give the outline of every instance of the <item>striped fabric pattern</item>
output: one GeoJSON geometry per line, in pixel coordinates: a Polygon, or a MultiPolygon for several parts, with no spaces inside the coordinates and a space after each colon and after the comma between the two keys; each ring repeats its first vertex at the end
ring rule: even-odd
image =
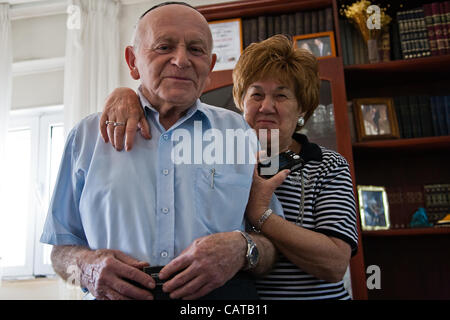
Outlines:
{"type": "MultiPolygon", "coordinates": [[[[301,170],[303,170],[305,193],[303,227],[330,236],[338,238],[350,244],[352,251],[352,255],[356,253],[357,246],[356,207],[352,181],[347,161],[336,152],[321,147],[322,160],[309,160],[301,170]]],[[[331,299],[350,299],[350,296],[344,287],[343,281],[336,283],[326,282],[306,273],[285,258],[282,255],[271,272],[255,282],[261,299],[266,300],[308,300],[331,299]]],[[[283,207],[286,220],[295,223],[299,215],[300,209],[301,187],[299,171],[291,173],[283,183],[275,192],[283,207]]]]}

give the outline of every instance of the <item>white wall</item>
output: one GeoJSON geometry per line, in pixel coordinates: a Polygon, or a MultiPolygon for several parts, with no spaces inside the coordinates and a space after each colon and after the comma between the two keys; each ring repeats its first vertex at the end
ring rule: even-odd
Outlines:
{"type": "MultiPolygon", "coordinates": [[[[67,15],[64,13],[14,20],[12,20],[13,48],[13,58],[14,62],[26,61],[36,59],[45,59],[61,57],[65,56],[66,24],[67,15]]],[[[13,82],[12,109],[19,109],[42,106],[63,104],[64,70],[27,75],[15,76],[13,82]]],[[[154,5],[163,1],[156,0],[141,1],[125,0],[121,8],[120,19],[121,66],[120,73],[120,85],[137,88],[138,83],[129,76],[128,69],[124,57],[125,47],[130,44],[131,37],[134,26],[141,14],[154,5]]],[[[206,5],[223,2],[230,2],[230,0],[190,0],[185,1],[194,6],[206,5]]]]}

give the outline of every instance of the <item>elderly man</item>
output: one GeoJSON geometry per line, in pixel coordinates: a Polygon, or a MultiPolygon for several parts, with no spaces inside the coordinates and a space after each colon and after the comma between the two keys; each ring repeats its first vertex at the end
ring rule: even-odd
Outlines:
{"type": "MultiPolygon", "coordinates": [[[[240,115],[201,103],[198,99],[217,58],[212,53],[212,37],[206,19],[193,8],[184,4],[165,3],[149,10],[140,18],[136,31],[134,45],[126,48],[126,59],[132,77],[141,81],[139,96],[153,135],[150,141],[137,136],[131,152],[117,152],[102,141],[98,129],[99,114],[91,115],[80,122],[68,136],[60,170],[41,241],[53,245],[52,260],[55,271],[65,279],[73,277],[97,299],[154,299],[155,279],[141,270],[147,266],[165,266],[159,274],[159,278],[166,281],[161,289],[172,298],[194,299],[204,296],[216,299],[241,299],[256,298],[255,291],[239,269],[251,269],[255,274],[269,271],[276,254],[273,245],[263,237],[254,235],[250,236],[244,232],[244,214],[249,195],[254,164],[219,164],[189,163],[175,164],[173,160],[173,136],[185,131],[194,137],[212,128],[224,133],[228,129],[248,130],[248,126],[240,115]],[[79,275],[67,274],[68,270],[79,270],[79,275]],[[232,291],[225,289],[232,283],[232,291]]],[[[281,205],[274,200],[274,212],[282,213],[281,205]]],[[[117,120],[108,127],[120,129],[123,124],[117,120]]],[[[194,145],[193,154],[198,151],[194,145]]]]}

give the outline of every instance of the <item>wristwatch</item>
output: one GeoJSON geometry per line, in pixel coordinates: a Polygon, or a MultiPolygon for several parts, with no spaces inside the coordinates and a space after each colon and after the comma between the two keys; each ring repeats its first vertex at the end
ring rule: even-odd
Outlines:
{"type": "Polygon", "coordinates": [[[256,244],[247,233],[240,230],[235,230],[239,232],[240,232],[242,236],[246,239],[247,243],[247,252],[246,254],[247,264],[243,270],[250,270],[256,267],[257,264],[259,260],[259,252],[257,247],[256,244]]]}

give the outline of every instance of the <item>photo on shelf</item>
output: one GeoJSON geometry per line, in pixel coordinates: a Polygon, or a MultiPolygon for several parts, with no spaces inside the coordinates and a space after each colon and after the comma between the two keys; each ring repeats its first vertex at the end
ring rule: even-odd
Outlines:
{"type": "Polygon", "coordinates": [[[313,53],[316,58],[320,59],[332,57],[336,57],[336,51],[335,46],[334,35],[332,31],[324,32],[310,34],[293,36],[293,40],[296,47],[306,49],[312,53],[313,53]]]}
{"type": "Polygon", "coordinates": [[[357,131],[358,141],[362,141],[395,138],[400,138],[400,136],[396,114],[395,112],[392,98],[364,98],[362,99],[357,99],[353,100],[353,110],[355,118],[355,123],[357,131]]]}
{"type": "Polygon", "coordinates": [[[360,216],[362,230],[382,230],[390,228],[389,209],[388,201],[385,187],[377,186],[360,186],[357,186],[359,202],[360,216]]]}

